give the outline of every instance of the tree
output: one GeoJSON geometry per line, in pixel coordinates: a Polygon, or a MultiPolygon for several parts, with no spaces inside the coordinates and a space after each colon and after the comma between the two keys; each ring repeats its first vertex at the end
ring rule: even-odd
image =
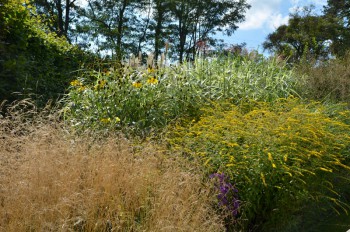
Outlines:
{"type": "Polygon", "coordinates": [[[231,1],[233,0],[193,0],[189,1],[185,0],[173,0],[174,5],[172,10],[175,20],[177,21],[175,34],[177,37],[177,46],[180,63],[184,58],[184,54],[188,59],[191,54],[195,54],[196,44],[198,40],[204,40],[208,43],[214,44],[216,40],[209,36],[216,34],[219,31],[223,31],[227,34],[230,35],[238,28],[237,23],[244,21],[244,14],[250,6],[245,0],[231,1]]]}
{"type": "Polygon", "coordinates": [[[264,42],[263,47],[271,52],[281,55],[286,58],[288,57],[290,62],[296,62],[303,58],[312,57],[316,59],[326,59],[330,56],[329,45],[331,36],[335,29],[334,24],[322,16],[313,15],[309,9],[304,9],[302,13],[298,12],[290,17],[287,25],[283,25],[277,28],[276,31],[268,35],[267,40],[264,42]]]}
{"type": "Polygon", "coordinates": [[[161,46],[166,43],[166,39],[167,35],[164,31],[165,28],[168,28],[168,30],[171,30],[171,16],[170,12],[172,7],[173,7],[172,2],[171,0],[154,0],[153,5],[153,16],[154,38],[154,58],[157,62],[160,52],[161,46]]]}
{"type": "Polygon", "coordinates": [[[332,39],[331,49],[334,54],[342,56],[346,54],[346,51],[350,49],[350,0],[327,0],[327,4],[324,8],[324,14],[328,21],[332,21],[335,29],[333,34],[332,39]]]}
{"type": "Polygon", "coordinates": [[[113,58],[114,54],[117,60],[121,60],[126,52],[131,52],[137,50],[136,45],[130,42],[132,38],[133,34],[136,30],[135,25],[139,25],[140,18],[137,14],[138,10],[142,9],[148,1],[138,0],[88,0],[88,8],[80,10],[80,13],[84,18],[77,27],[80,32],[91,37],[96,45],[97,45],[99,50],[105,53],[111,53],[113,58]]]}
{"type": "Polygon", "coordinates": [[[76,12],[77,8],[76,4],[76,0],[33,0],[33,4],[36,6],[37,12],[42,16],[46,16],[44,18],[46,23],[49,28],[59,36],[63,36],[70,40],[70,36],[71,28],[70,26],[76,16],[76,12]]]}

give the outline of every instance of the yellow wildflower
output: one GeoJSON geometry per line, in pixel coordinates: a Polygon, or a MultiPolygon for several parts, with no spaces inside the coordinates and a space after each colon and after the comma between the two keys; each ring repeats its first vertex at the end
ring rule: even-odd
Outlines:
{"type": "Polygon", "coordinates": [[[80,92],[84,91],[86,88],[85,86],[80,86],[78,90],[80,92]]]}
{"type": "Polygon", "coordinates": [[[268,158],[271,162],[273,159],[272,154],[270,153],[268,153],[268,158]]]}
{"type": "Polygon", "coordinates": [[[119,117],[115,117],[115,123],[119,123],[121,121],[119,117]]]}
{"type": "Polygon", "coordinates": [[[102,118],[100,121],[103,123],[110,123],[111,121],[111,119],[109,118],[102,118]]]}
{"type": "Polygon", "coordinates": [[[319,169],[326,172],[333,172],[333,170],[331,169],[329,169],[321,167],[319,169]]]}
{"type": "Polygon", "coordinates": [[[95,90],[104,88],[106,86],[107,82],[106,80],[99,80],[98,82],[94,87],[95,90]]]}
{"type": "Polygon", "coordinates": [[[262,173],[260,173],[261,179],[262,180],[265,187],[267,187],[267,186],[264,174],[262,173]]]}
{"type": "Polygon", "coordinates": [[[152,77],[148,79],[147,82],[147,83],[152,84],[157,84],[158,82],[158,80],[154,77],[152,77]]]}
{"type": "Polygon", "coordinates": [[[132,86],[133,84],[133,87],[137,88],[141,88],[142,87],[142,83],[139,81],[135,81],[137,82],[133,82],[132,86]]]}
{"type": "Polygon", "coordinates": [[[156,72],[154,71],[156,70],[152,68],[154,67],[148,66],[147,72],[150,73],[156,72]]]}
{"type": "Polygon", "coordinates": [[[75,80],[69,83],[71,84],[69,85],[74,86],[82,86],[83,85],[79,80],[75,80]]]}
{"type": "Polygon", "coordinates": [[[211,158],[209,158],[205,161],[204,166],[207,166],[211,160],[211,158]]]}

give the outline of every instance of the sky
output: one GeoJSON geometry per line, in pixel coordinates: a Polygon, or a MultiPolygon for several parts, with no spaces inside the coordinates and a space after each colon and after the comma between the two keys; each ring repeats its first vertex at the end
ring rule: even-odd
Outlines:
{"type": "Polygon", "coordinates": [[[256,49],[261,52],[263,52],[262,43],[267,39],[267,35],[275,31],[279,26],[283,24],[287,24],[289,18],[289,14],[294,11],[298,7],[309,6],[307,5],[313,4],[316,8],[316,10],[321,10],[328,0],[247,0],[251,7],[246,13],[246,20],[242,23],[239,24],[239,27],[232,36],[228,37],[223,37],[225,43],[232,44],[239,44],[244,42],[248,45],[245,46],[250,50],[256,49]]]}

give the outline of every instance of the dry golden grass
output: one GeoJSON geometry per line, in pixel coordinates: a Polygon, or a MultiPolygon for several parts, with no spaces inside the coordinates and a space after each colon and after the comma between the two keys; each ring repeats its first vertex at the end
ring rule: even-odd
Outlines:
{"type": "Polygon", "coordinates": [[[44,116],[37,113],[31,107],[29,111],[20,111],[13,108],[8,117],[0,119],[0,231],[141,231],[223,231],[224,227],[221,218],[215,214],[211,206],[215,200],[215,196],[207,185],[202,183],[201,176],[196,169],[175,157],[169,159],[158,147],[150,142],[136,145],[122,138],[107,138],[102,142],[94,142],[87,138],[74,138],[68,135],[60,124],[48,114],[44,116]]]}
{"type": "Polygon", "coordinates": [[[302,63],[298,65],[296,70],[299,76],[303,77],[300,83],[300,92],[302,96],[314,100],[337,102],[346,102],[350,107],[350,52],[347,52],[345,56],[341,58],[339,58],[322,63],[317,66],[314,65],[314,63],[302,63]]]}

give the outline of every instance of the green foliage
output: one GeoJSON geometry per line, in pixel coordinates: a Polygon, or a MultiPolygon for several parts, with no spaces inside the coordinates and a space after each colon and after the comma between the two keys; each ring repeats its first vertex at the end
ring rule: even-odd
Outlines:
{"type": "Polygon", "coordinates": [[[77,22],[77,15],[76,11],[77,7],[76,4],[76,0],[31,0],[32,4],[36,7],[37,12],[41,17],[43,22],[49,27],[51,32],[54,32],[60,37],[64,36],[68,39],[72,38],[72,32],[75,32],[70,25],[77,22]]]}
{"type": "Polygon", "coordinates": [[[238,196],[242,203],[238,223],[231,226],[239,231],[248,231],[252,230],[263,231],[298,231],[298,220],[304,220],[301,215],[308,207],[308,202],[318,202],[315,210],[326,209],[331,207],[338,212],[348,212],[349,206],[343,203],[343,189],[349,185],[349,168],[350,126],[343,122],[350,116],[350,112],[339,107],[330,109],[317,103],[305,104],[294,98],[276,100],[269,103],[252,101],[238,106],[228,103],[216,103],[211,107],[204,108],[204,114],[198,121],[194,121],[189,125],[175,125],[169,129],[168,139],[169,145],[173,150],[181,152],[192,160],[201,163],[208,174],[222,172],[229,175],[238,190],[238,196]]]}
{"type": "Polygon", "coordinates": [[[48,99],[54,99],[63,94],[69,82],[72,78],[71,72],[79,67],[78,59],[83,59],[84,55],[77,49],[67,43],[64,38],[59,38],[53,33],[49,32],[48,28],[42,24],[40,17],[36,15],[36,11],[29,3],[29,1],[13,0],[7,0],[1,7],[0,20],[1,28],[0,49],[1,53],[0,68],[0,99],[14,100],[17,96],[11,94],[15,92],[26,95],[37,95],[38,99],[45,101],[48,99]]]}
{"type": "Polygon", "coordinates": [[[256,57],[257,61],[244,57],[224,57],[211,60],[198,60],[193,64],[187,63],[177,66],[168,67],[157,70],[150,68],[146,70],[141,67],[137,69],[127,68],[106,70],[101,72],[93,71],[82,72],[80,78],[72,83],[72,87],[67,99],[66,119],[78,129],[89,129],[94,130],[107,129],[120,129],[133,128],[137,134],[146,134],[152,130],[161,129],[174,119],[181,117],[197,118],[200,113],[200,108],[211,101],[222,99],[227,99],[233,102],[241,102],[251,99],[266,101],[271,101],[277,98],[289,96],[293,93],[294,74],[282,64],[278,65],[275,60],[267,60],[261,57],[256,57]]]}
{"type": "Polygon", "coordinates": [[[324,14],[327,20],[334,22],[334,29],[332,34],[332,40],[331,49],[334,54],[340,57],[346,55],[346,53],[350,48],[350,2],[347,0],[327,0],[327,4],[324,8],[324,14]]]}
{"type": "Polygon", "coordinates": [[[79,13],[82,19],[77,25],[77,29],[82,35],[86,36],[85,39],[89,38],[89,42],[93,42],[98,47],[98,51],[103,51],[112,55],[117,60],[121,61],[125,53],[135,52],[135,48],[139,41],[134,41],[135,31],[139,37],[137,32],[141,31],[143,34],[143,24],[140,28],[140,16],[137,11],[141,11],[149,5],[148,1],[142,0],[117,1],[105,0],[93,0],[95,1],[90,1],[87,7],[79,9],[79,13]]]}
{"type": "Polygon", "coordinates": [[[284,57],[289,58],[291,62],[296,62],[302,59],[314,59],[318,60],[327,59],[331,56],[343,57],[350,48],[350,36],[349,32],[350,26],[349,22],[350,16],[350,3],[346,0],[328,0],[322,15],[312,14],[313,6],[309,7],[305,7],[296,13],[291,15],[287,25],[283,25],[277,28],[276,31],[268,35],[267,41],[263,44],[264,48],[268,50],[284,57]]]}
{"type": "Polygon", "coordinates": [[[196,43],[201,40],[205,40],[208,44],[213,45],[217,42],[213,35],[220,31],[223,31],[230,36],[237,28],[237,24],[245,19],[244,13],[250,6],[246,0],[233,1],[229,0],[205,0],[201,1],[193,0],[156,0],[152,1],[140,0],[119,1],[103,0],[91,0],[85,7],[81,7],[78,11],[81,18],[76,25],[77,30],[80,34],[81,38],[89,43],[93,41],[97,48],[97,52],[103,51],[101,55],[111,55],[120,61],[126,56],[124,54],[144,52],[148,50],[155,51],[156,60],[164,47],[163,45],[167,42],[167,47],[165,53],[171,54],[173,59],[181,62],[185,60],[194,59],[198,51],[198,47],[196,43]]]}
{"type": "Polygon", "coordinates": [[[228,35],[232,35],[234,31],[238,28],[237,23],[244,21],[245,17],[244,14],[250,7],[246,0],[233,1],[229,0],[204,0],[200,1],[194,0],[175,0],[172,5],[171,12],[173,19],[176,23],[172,32],[172,36],[175,38],[173,42],[176,48],[175,52],[179,58],[180,64],[184,60],[195,59],[196,53],[201,48],[197,42],[203,42],[214,46],[216,41],[211,35],[215,35],[219,31],[223,31],[228,35]]]}
{"type": "Polygon", "coordinates": [[[296,62],[302,59],[302,58],[307,59],[310,57],[317,59],[326,59],[330,53],[328,44],[335,29],[333,23],[321,16],[315,16],[306,10],[302,15],[298,14],[292,15],[288,22],[288,25],[283,25],[277,28],[276,31],[268,35],[267,41],[263,44],[264,48],[270,51],[289,59],[290,62],[296,62]]]}

